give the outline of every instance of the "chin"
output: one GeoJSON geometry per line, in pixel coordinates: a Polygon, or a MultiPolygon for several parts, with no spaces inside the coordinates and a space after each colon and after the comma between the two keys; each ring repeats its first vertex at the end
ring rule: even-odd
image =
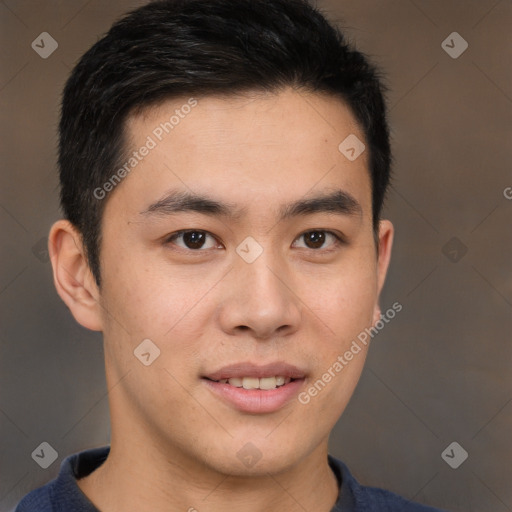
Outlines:
{"type": "Polygon", "coordinates": [[[288,436],[287,442],[276,438],[275,442],[271,442],[263,436],[259,437],[254,436],[251,441],[251,437],[247,436],[243,440],[237,439],[221,450],[212,450],[204,463],[215,471],[227,476],[240,477],[264,477],[270,474],[278,474],[291,468],[304,456],[298,448],[300,444],[292,445],[288,436]]]}

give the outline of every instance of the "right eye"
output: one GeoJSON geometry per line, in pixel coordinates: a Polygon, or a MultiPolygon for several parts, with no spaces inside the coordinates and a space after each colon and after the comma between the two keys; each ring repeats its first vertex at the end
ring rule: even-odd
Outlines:
{"type": "Polygon", "coordinates": [[[173,234],[166,239],[166,243],[174,244],[183,249],[187,249],[196,251],[201,250],[206,250],[218,247],[219,244],[215,238],[208,232],[200,230],[182,230],[173,234]]]}

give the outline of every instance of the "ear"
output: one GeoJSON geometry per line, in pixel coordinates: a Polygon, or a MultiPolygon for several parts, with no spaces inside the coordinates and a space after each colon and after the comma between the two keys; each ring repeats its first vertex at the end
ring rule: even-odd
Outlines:
{"type": "Polygon", "coordinates": [[[99,304],[100,296],[99,290],[86,259],[81,236],[74,226],[67,220],[59,220],[51,227],[48,244],[49,253],[53,269],[54,283],[58,294],[70,310],[77,322],[89,329],[97,331],[102,331],[101,308],[99,304]]]}
{"type": "Polygon", "coordinates": [[[392,223],[387,220],[382,220],[379,222],[378,245],[377,279],[377,301],[374,309],[373,324],[374,324],[380,319],[381,311],[379,304],[379,299],[385,280],[390,260],[392,248],[394,231],[392,223]]]}

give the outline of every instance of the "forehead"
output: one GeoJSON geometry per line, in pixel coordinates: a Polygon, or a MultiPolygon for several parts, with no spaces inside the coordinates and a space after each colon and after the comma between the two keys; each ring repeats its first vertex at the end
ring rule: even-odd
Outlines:
{"type": "Polygon", "coordinates": [[[258,204],[263,207],[270,202],[289,202],[316,189],[332,190],[341,188],[356,196],[365,211],[368,207],[371,193],[366,150],[356,159],[351,160],[343,152],[343,141],[354,136],[363,144],[364,136],[349,108],[339,98],[289,89],[276,93],[255,93],[242,96],[182,98],[170,100],[130,117],[126,125],[128,157],[138,151],[140,160],[114,193],[134,206],[144,208],[149,201],[153,202],[172,188],[219,198],[229,198],[229,203],[258,204]],[[151,148],[140,157],[143,147],[151,148]]]}

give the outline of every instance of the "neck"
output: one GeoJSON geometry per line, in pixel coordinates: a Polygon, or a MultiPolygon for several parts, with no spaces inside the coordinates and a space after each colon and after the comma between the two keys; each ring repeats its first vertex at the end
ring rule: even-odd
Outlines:
{"type": "Polygon", "coordinates": [[[241,509],[247,512],[266,512],[270,510],[293,511],[314,510],[318,512],[329,512],[336,501],[338,493],[338,482],[327,462],[327,441],[293,467],[280,473],[253,477],[244,477],[222,474],[196,461],[187,460],[186,456],[180,453],[163,453],[150,443],[114,442],[114,436],[110,453],[105,463],[88,476],[78,481],[79,487],[101,512],[118,512],[135,509],[140,512],[195,512],[222,512],[241,509]]]}

